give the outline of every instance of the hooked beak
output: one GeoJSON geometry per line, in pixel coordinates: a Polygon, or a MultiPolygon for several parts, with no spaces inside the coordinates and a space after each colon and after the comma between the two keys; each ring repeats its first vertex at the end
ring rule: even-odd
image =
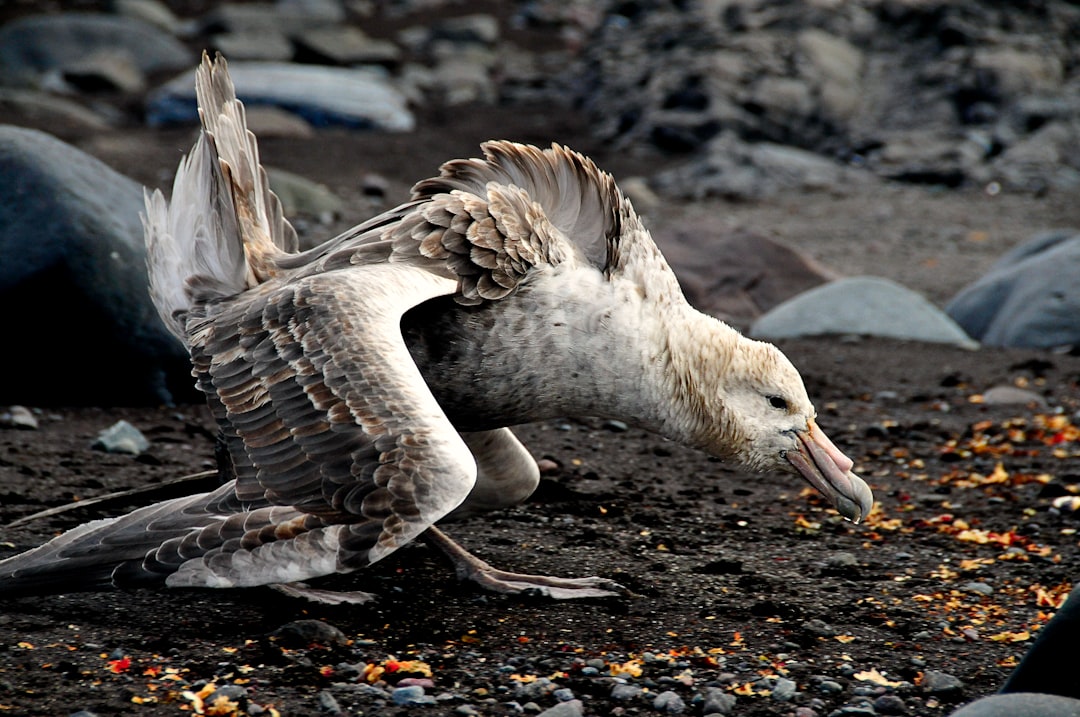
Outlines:
{"type": "Polygon", "coordinates": [[[795,432],[799,440],[797,451],[787,451],[784,456],[812,486],[832,502],[841,515],[856,524],[860,523],[869,513],[873,505],[873,496],[870,488],[861,478],[851,471],[854,462],[841,452],[811,419],[807,430],[795,432]]]}

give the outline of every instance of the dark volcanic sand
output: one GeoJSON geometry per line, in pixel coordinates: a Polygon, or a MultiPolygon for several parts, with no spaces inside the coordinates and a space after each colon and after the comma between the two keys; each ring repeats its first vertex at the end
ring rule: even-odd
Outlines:
{"type": "MultiPolygon", "coordinates": [[[[405,548],[367,572],[326,581],[328,587],[374,591],[382,598],[369,607],[327,607],[292,599],[269,590],[77,594],[11,601],[0,605],[0,714],[66,715],[85,708],[97,714],[176,715],[194,711],[185,691],[240,682],[253,702],[289,715],[319,714],[329,692],[347,714],[451,714],[465,703],[484,714],[519,714],[510,702],[547,709],[558,699],[529,680],[546,677],[584,701],[586,714],[651,714],[653,696],[671,689],[685,701],[687,714],[703,713],[695,698],[715,686],[739,696],[734,715],[784,715],[813,700],[820,715],[892,687],[912,714],[939,715],[997,688],[1076,575],[1078,517],[1050,511],[1052,499],[1077,488],[1080,446],[1067,424],[1041,428],[1036,412],[1021,406],[988,406],[971,400],[994,385],[1025,382],[1066,419],[1080,409],[1080,358],[1047,352],[962,349],[874,340],[817,339],[782,345],[805,377],[825,428],[875,490],[882,511],[863,527],[843,522],[793,476],[749,475],[640,431],[615,432],[594,420],[554,421],[520,430],[535,455],[560,464],[525,506],[447,529],[466,546],[504,569],[612,577],[634,591],[630,598],[571,602],[491,595],[458,583],[439,557],[421,545],[405,548]],[[398,707],[358,688],[355,671],[333,666],[382,663],[390,658],[425,661],[432,672],[426,694],[451,696],[434,706],[398,707]],[[295,644],[269,634],[291,621],[315,618],[339,628],[347,644],[295,644]],[[648,690],[628,701],[611,700],[613,666],[628,664],[625,680],[648,690]],[[780,703],[753,679],[785,675],[803,693],[780,703]],[[932,670],[961,679],[963,689],[933,694],[932,670]]],[[[802,248],[841,273],[873,273],[897,279],[940,302],[1031,232],[1077,221],[1067,197],[1031,198],[872,185],[847,196],[793,194],[753,204],[665,205],[646,214],[660,232],[688,218],[756,228],[802,248]]],[[[199,405],[174,408],[44,408],[39,431],[0,430],[0,525],[68,501],[167,480],[208,468],[213,454],[211,420],[199,405]],[[91,450],[95,434],[121,418],[133,423],[153,441],[150,452],[139,459],[91,450]]],[[[360,198],[359,177],[374,170],[390,179],[392,202],[447,157],[474,153],[477,142],[495,135],[544,143],[554,140],[588,151],[621,179],[658,164],[653,158],[609,155],[591,141],[582,120],[549,112],[466,108],[426,121],[415,135],[385,138],[328,132],[314,140],[264,142],[264,161],[322,181],[352,201],[342,227],[373,211],[360,198]]],[[[79,145],[142,182],[165,184],[193,133],[137,130],[80,139],[79,145]]],[[[135,503],[69,513],[0,531],[0,556],[29,548],[84,520],[127,510],[135,503]]],[[[384,673],[390,686],[406,671],[384,673]]]]}

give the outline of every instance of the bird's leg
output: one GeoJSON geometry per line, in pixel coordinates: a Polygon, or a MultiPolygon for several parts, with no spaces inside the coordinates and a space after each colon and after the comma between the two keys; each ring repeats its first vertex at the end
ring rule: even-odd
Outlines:
{"type": "Polygon", "coordinates": [[[598,577],[572,578],[562,578],[540,575],[520,574],[499,570],[470,553],[440,530],[431,526],[421,536],[431,546],[443,552],[452,563],[459,579],[473,581],[489,591],[510,594],[533,593],[556,599],[606,597],[629,594],[627,589],[613,581],[598,577]]]}
{"type": "Polygon", "coordinates": [[[342,592],[312,588],[304,582],[291,582],[293,583],[272,584],[270,587],[288,596],[302,598],[314,602],[333,605],[350,604],[364,604],[377,599],[376,595],[359,591],[352,591],[342,592]]]}

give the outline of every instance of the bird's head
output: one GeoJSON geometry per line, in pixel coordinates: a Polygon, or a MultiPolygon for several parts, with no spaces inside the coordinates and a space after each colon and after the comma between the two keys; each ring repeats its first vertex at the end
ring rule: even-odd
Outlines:
{"type": "Polygon", "coordinates": [[[817,425],[815,409],[808,396],[800,374],[782,352],[773,345],[740,337],[716,391],[717,396],[709,412],[716,428],[704,448],[756,470],[776,470],[799,474],[830,501],[841,515],[857,524],[865,518],[873,506],[872,492],[865,482],[852,471],[853,462],[836,447],[817,425]]]}

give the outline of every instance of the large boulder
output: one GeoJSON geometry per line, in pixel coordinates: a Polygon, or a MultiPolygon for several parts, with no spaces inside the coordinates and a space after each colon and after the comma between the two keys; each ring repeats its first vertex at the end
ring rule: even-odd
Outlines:
{"type": "Polygon", "coordinates": [[[749,333],[756,338],[777,339],[834,335],[872,336],[932,343],[945,343],[971,349],[979,347],[963,330],[939,309],[921,295],[885,278],[864,276],[840,279],[811,289],[780,304],[754,322],[749,333]]]}
{"type": "Polygon", "coordinates": [[[1080,345],[1080,257],[1080,231],[1062,230],[1037,235],[1027,242],[1003,255],[986,274],[956,294],[946,307],[947,313],[972,336],[987,345],[1000,346],[1046,348],[1080,345]]]}
{"type": "MultiPolygon", "coordinates": [[[[351,127],[407,132],[415,128],[415,119],[403,94],[383,78],[372,72],[347,68],[267,62],[235,62],[229,64],[229,71],[239,98],[248,106],[267,105],[276,106],[296,113],[315,126],[341,125],[351,127]]],[[[195,92],[195,70],[191,69],[151,93],[147,102],[147,121],[152,125],[198,122],[195,92]]]]}
{"type": "Polygon", "coordinates": [[[700,310],[718,317],[741,329],[778,304],[806,290],[839,277],[795,248],[756,232],[744,229],[723,229],[704,221],[681,222],[676,229],[655,231],[656,241],[678,277],[689,302],[700,310]]]}
{"type": "Polygon", "coordinates": [[[160,322],[148,294],[143,234],[140,217],[143,206],[143,187],[89,155],[38,130],[0,125],[0,300],[5,308],[5,354],[0,381],[0,403],[117,405],[167,402],[195,397],[187,352],[160,322]]]}
{"type": "Polygon", "coordinates": [[[82,71],[88,61],[104,56],[123,57],[134,71],[145,74],[174,72],[194,64],[195,59],[191,51],[165,31],[135,18],[91,13],[63,13],[54,15],[33,15],[14,20],[0,28],[0,85],[40,86],[50,77],[82,71]]]}

